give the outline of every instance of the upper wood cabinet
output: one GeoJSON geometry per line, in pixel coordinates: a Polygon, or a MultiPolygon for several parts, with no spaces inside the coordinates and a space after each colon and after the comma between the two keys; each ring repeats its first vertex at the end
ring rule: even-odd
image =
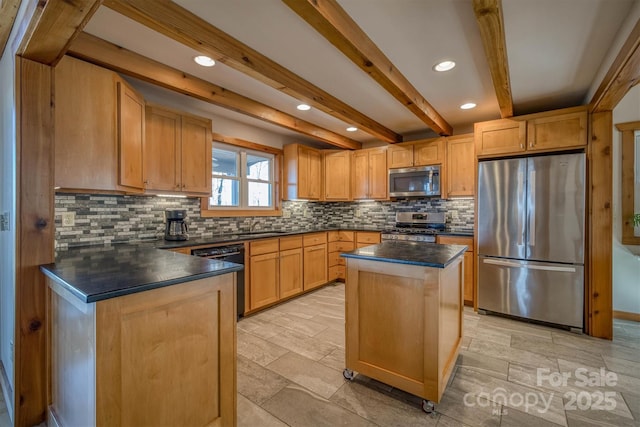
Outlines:
{"type": "Polygon", "coordinates": [[[323,160],[324,194],[323,199],[329,201],[346,201],[351,200],[351,151],[345,150],[322,150],[323,160]]]}
{"type": "Polygon", "coordinates": [[[194,116],[157,105],[148,105],[146,109],[145,168],[145,180],[146,190],[152,192],[179,192],[197,195],[211,195],[211,120],[194,116]]]}
{"type": "Polygon", "coordinates": [[[123,80],[118,77],[117,82],[118,106],[118,128],[119,185],[140,189],[144,188],[144,151],[145,121],[145,102],[142,96],[123,80]]]}
{"type": "Polygon", "coordinates": [[[89,63],[65,56],[54,69],[55,167],[55,186],[65,190],[83,190],[129,192],[142,192],[143,157],[142,144],[144,132],[144,99],[115,73],[89,63]]]}
{"type": "Polygon", "coordinates": [[[387,156],[388,168],[399,168],[437,164],[444,162],[445,156],[445,138],[441,137],[440,138],[430,139],[390,145],[387,149],[387,156]]]}
{"type": "Polygon", "coordinates": [[[352,177],[352,195],[353,199],[388,199],[387,148],[388,147],[377,147],[375,148],[357,150],[353,152],[352,157],[351,173],[352,177]]]}
{"type": "Polygon", "coordinates": [[[512,118],[476,123],[474,128],[476,151],[477,157],[489,157],[510,154],[516,154],[528,151],[552,151],[587,146],[587,135],[588,117],[586,107],[576,107],[512,118]]]}
{"type": "Polygon", "coordinates": [[[321,195],[322,181],[322,160],[320,151],[300,144],[292,144],[284,146],[284,169],[283,173],[284,189],[284,200],[304,199],[319,200],[321,195]]]}
{"type": "Polygon", "coordinates": [[[452,137],[447,137],[447,154],[446,159],[447,189],[444,195],[446,198],[455,197],[465,197],[474,196],[475,192],[476,168],[476,162],[474,148],[474,134],[468,134],[452,137]]]}

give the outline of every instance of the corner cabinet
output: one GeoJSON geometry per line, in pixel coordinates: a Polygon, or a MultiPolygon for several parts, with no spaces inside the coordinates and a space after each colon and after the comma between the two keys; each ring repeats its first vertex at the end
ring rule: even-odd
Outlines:
{"type": "Polygon", "coordinates": [[[300,144],[291,144],[284,146],[284,168],[283,172],[284,190],[284,200],[293,200],[297,199],[318,200],[321,198],[322,179],[322,159],[320,151],[300,144]]]}
{"type": "Polygon", "coordinates": [[[446,184],[447,182],[445,198],[462,197],[472,197],[475,195],[476,169],[476,160],[474,150],[474,134],[468,134],[447,138],[447,157],[445,174],[447,175],[446,184]]]}
{"type": "Polygon", "coordinates": [[[211,129],[211,120],[191,115],[156,105],[148,105],[146,109],[145,168],[145,189],[150,192],[177,192],[192,195],[211,195],[211,146],[212,142],[211,129]]]}
{"type": "Polygon", "coordinates": [[[352,196],[354,200],[363,199],[374,199],[381,200],[388,199],[387,147],[384,147],[357,150],[352,153],[352,163],[351,167],[352,183],[352,196]]]}
{"type": "Polygon", "coordinates": [[[491,121],[476,123],[474,129],[476,152],[477,157],[492,157],[529,152],[543,152],[585,147],[587,143],[588,117],[586,106],[572,108],[491,121]]]}
{"type": "Polygon", "coordinates": [[[55,130],[55,186],[63,190],[76,191],[92,190],[102,192],[141,193],[143,189],[143,150],[145,114],[143,98],[114,72],[65,55],[54,69],[55,106],[54,110],[55,130]]]}

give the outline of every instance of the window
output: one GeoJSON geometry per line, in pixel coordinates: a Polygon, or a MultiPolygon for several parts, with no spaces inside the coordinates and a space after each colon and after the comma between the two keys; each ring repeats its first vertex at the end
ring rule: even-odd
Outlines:
{"type": "Polygon", "coordinates": [[[208,201],[208,210],[275,210],[276,206],[274,190],[275,186],[275,158],[273,154],[220,143],[214,143],[212,153],[212,194],[208,201]]]}

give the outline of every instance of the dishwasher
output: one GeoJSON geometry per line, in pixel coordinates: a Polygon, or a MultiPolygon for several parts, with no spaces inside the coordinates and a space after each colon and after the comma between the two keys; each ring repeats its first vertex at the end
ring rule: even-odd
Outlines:
{"type": "MultiPolygon", "coordinates": [[[[244,244],[235,244],[233,245],[221,246],[193,249],[191,252],[192,255],[204,258],[230,262],[244,265],[244,244]]],[[[244,305],[245,297],[245,270],[237,271],[237,319],[243,317],[245,309],[244,305]]]]}

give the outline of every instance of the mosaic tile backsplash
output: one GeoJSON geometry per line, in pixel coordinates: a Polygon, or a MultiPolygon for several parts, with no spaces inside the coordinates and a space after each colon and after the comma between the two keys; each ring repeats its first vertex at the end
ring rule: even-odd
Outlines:
{"type": "Polygon", "coordinates": [[[474,200],[464,199],[451,200],[437,199],[412,199],[378,202],[319,202],[283,201],[283,215],[279,217],[232,217],[204,218],[200,216],[200,199],[194,198],[185,199],[147,196],[91,195],[79,194],[55,194],[56,247],[59,248],[162,238],[164,231],[164,210],[169,209],[187,209],[189,235],[194,238],[263,230],[296,231],[320,227],[351,227],[381,229],[393,227],[395,220],[395,213],[399,211],[446,212],[446,225],[454,231],[472,231],[474,221],[474,200]],[[75,225],[71,227],[62,227],[62,212],[75,212],[75,225]]]}

